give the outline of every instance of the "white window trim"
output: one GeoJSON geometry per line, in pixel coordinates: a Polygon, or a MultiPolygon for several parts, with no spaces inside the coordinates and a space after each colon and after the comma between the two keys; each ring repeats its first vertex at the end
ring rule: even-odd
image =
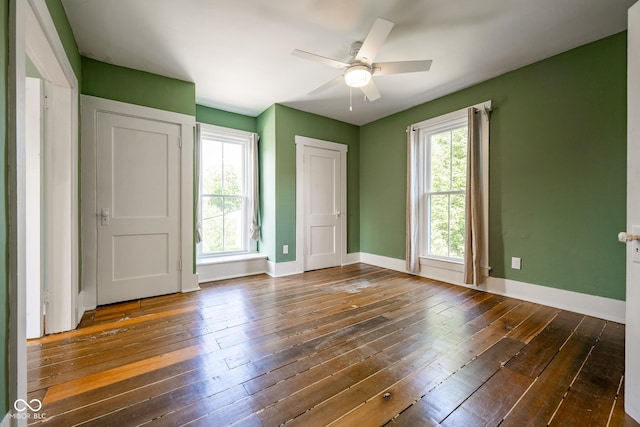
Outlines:
{"type": "MultiPolygon", "coordinates": [[[[468,113],[468,108],[475,108],[482,111],[481,129],[482,133],[482,189],[483,225],[485,252],[487,259],[489,252],[489,125],[487,114],[491,111],[492,101],[487,101],[419,122],[410,127],[419,134],[422,131],[436,132],[440,129],[444,129],[457,120],[464,120],[468,113]]],[[[463,262],[459,260],[425,255],[424,241],[426,243],[425,226],[419,226],[420,250],[420,265],[462,273],[464,269],[463,262]]],[[[419,224],[426,224],[426,212],[424,200],[420,200],[419,224]]],[[[426,166],[422,160],[419,169],[421,183],[420,194],[424,194],[424,175],[426,166]]],[[[482,263],[485,275],[489,275],[490,268],[489,260],[485,259],[482,263]]],[[[425,159],[424,153],[425,147],[420,143],[420,158],[425,159]]]]}
{"type": "MultiPolygon", "coordinates": [[[[217,258],[221,262],[227,259],[249,255],[257,253],[257,241],[252,240],[249,236],[249,223],[251,216],[249,211],[250,205],[247,200],[253,192],[251,186],[253,181],[249,175],[250,174],[251,142],[256,134],[252,132],[203,123],[197,123],[200,127],[200,147],[204,138],[217,139],[223,142],[238,143],[244,145],[244,163],[243,167],[245,176],[243,191],[245,195],[242,205],[243,237],[243,245],[245,249],[238,251],[231,251],[213,254],[202,254],[202,243],[196,244],[196,260],[197,264],[202,264],[215,263],[217,258]]],[[[198,184],[198,197],[202,197],[202,182],[203,174],[201,170],[198,184]]],[[[200,157],[199,162],[203,161],[200,157]]]]}

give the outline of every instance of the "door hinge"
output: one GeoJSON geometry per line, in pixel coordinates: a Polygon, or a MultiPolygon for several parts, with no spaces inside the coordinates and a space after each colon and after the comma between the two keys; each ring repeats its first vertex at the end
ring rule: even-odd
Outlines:
{"type": "Polygon", "coordinates": [[[43,108],[46,110],[48,110],[49,106],[48,105],[48,96],[45,95],[43,98],[43,108]]]}
{"type": "Polygon", "coordinates": [[[178,137],[178,144],[179,148],[182,148],[182,138],[180,137],[178,137]]]}
{"type": "Polygon", "coordinates": [[[182,258],[180,258],[179,263],[179,271],[182,271],[182,258]]]}

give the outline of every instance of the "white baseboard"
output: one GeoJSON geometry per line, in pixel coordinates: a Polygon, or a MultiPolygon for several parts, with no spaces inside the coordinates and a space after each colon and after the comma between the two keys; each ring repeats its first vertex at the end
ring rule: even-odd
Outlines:
{"type": "Polygon", "coordinates": [[[489,292],[566,310],[624,324],[626,320],[626,302],[619,300],[586,294],[560,289],[499,278],[489,277],[486,283],[477,288],[489,292]]]}
{"type": "MultiPolygon", "coordinates": [[[[501,295],[562,309],[624,324],[625,322],[626,303],[623,301],[538,285],[506,279],[491,277],[487,279],[486,283],[477,287],[462,284],[460,279],[456,279],[456,275],[441,269],[432,269],[428,274],[422,266],[420,276],[501,295]]],[[[406,273],[405,260],[397,259],[373,254],[361,253],[361,262],[406,273]]]]}
{"type": "Polygon", "coordinates": [[[397,271],[406,272],[406,264],[404,260],[383,256],[367,253],[362,253],[360,258],[362,263],[370,264],[372,265],[397,271]]]}
{"type": "Polygon", "coordinates": [[[303,271],[299,271],[298,265],[297,261],[286,262],[282,263],[276,263],[271,261],[267,261],[267,267],[266,274],[272,277],[280,277],[297,274],[303,273],[303,271]]]}
{"type": "MultiPolygon", "coordinates": [[[[305,272],[300,270],[300,264],[296,261],[281,263],[275,263],[271,261],[267,261],[266,273],[272,277],[280,277],[297,274],[305,272]]],[[[361,262],[361,255],[358,251],[357,253],[350,253],[346,254],[345,261],[342,265],[346,265],[353,264],[361,262]]]]}
{"type": "Polygon", "coordinates": [[[85,291],[81,291],[78,295],[76,299],[76,323],[75,327],[77,328],[78,325],[81,321],[83,316],[87,309],[86,305],[86,301],[87,297],[85,291]]]}
{"type": "Polygon", "coordinates": [[[346,256],[345,261],[343,265],[355,264],[361,262],[361,254],[362,253],[359,252],[355,253],[347,253],[346,256]]]}
{"type": "Polygon", "coordinates": [[[198,272],[194,273],[191,277],[190,283],[187,283],[186,286],[182,286],[181,293],[187,293],[196,291],[200,290],[199,281],[199,276],[198,272]]]}

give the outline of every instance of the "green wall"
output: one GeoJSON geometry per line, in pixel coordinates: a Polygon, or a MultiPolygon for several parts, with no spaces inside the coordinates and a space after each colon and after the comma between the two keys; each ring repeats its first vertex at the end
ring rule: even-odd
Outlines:
{"type": "Polygon", "coordinates": [[[44,79],[40,73],[35,66],[31,60],[28,56],[26,56],[25,61],[25,71],[26,77],[36,78],[40,79],[44,79]]]}
{"type": "Polygon", "coordinates": [[[265,169],[261,175],[264,181],[261,185],[263,203],[263,241],[260,247],[262,252],[267,254],[270,260],[277,262],[296,261],[296,205],[295,201],[296,191],[296,159],[295,136],[298,135],[340,143],[348,145],[347,162],[348,171],[347,182],[347,195],[348,199],[347,214],[347,249],[349,253],[359,251],[360,214],[359,199],[359,127],[335,120],[276,104],[258,117],[258,128],[261,135],[261,167],[265,169]],[[282,245],[289,245],[289,254],[282,254],[282,245]]]}
{"type": "Polygon", "coordinates": [[[214,125],[241,130],[249,132],[257,132],[257,118],[243,115],[196,104],[196,122],[214,125]]]}
{"type": "Polygon", "coordinates": [[[8,342],[10,333],[9,318],[9,299],[7,259],[8,253],[8,231],[6,177],[7,119],[8,90],[7,75],[9,43],[8,24],[8,0],[2,0],[0,14],[0,32],[1,36],[0,47],[0,99],[4,99],[0,106],[0,161],[3,171],[0,175],[0,221],[0,307],[1,311],[0,320],[0,375],[1,379],[0,392],[0,419],[8,412],[10,407],[8,402],[9,388],[9,370],[8,359],[9,349],[8,342]]]}
{"type": "Polygon", "coordinates": [[[150,107],[194,116],[196,112],[195,95],[195,84],[175,79],[102,62],[88,58],[82,56],[82,93],[88,95],[115,100],[132,104],[150,107]]]}
{"type": "Polygon", "coordinates": [[[492,276],[622,300],[625,296],[625,248],[615,238],[618,231],[625,228],[626,204],[626,31],[514,71],[453,94],[363,126],[361,130],[360,186],[361,208],[361,251],[401,259],[405,259],[406,126],[436,116],[487,100],[493,101],[490,129],[490,262],[492,276]],[[510,269],[512,256],[522,257],[522,270],[510,269]]]}
{"type": "Polygon", "coordinates": [[[259,203],[260,207],[260,229],[259,252],[266,254],[273,262],[276,258],[276,167],[276,105],[273,105],[257,117],[257,132],[260,136],[260,141],[258,145],[259,155],[259,189],[260,199],[259,203]]]}
{"type": "Polygon", "coordinates": [[[81,59],[76,41],[63,6],[60,0],[45,0],[48,9],[64,48],[66,54],[77,78],[80,80],[81,72],[81,59]]]}

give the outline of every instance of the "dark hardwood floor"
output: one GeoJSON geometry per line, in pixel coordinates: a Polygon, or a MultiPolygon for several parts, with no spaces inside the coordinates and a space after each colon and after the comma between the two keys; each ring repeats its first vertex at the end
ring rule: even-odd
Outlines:
{"type": "Polygon", "coordinates": [[[64,426],[131,426],[135,425],[246,426],[325,426],[496,426],[638,426],[623,411],[624,347],[624,325],[361,264],[274,279],[264,275],[204,284],[199,292],[158,297],[101,307],[86,314],[78,330],[28,341],[28,399],[42,399],[41,419],[30,422],[64,426]]]}

